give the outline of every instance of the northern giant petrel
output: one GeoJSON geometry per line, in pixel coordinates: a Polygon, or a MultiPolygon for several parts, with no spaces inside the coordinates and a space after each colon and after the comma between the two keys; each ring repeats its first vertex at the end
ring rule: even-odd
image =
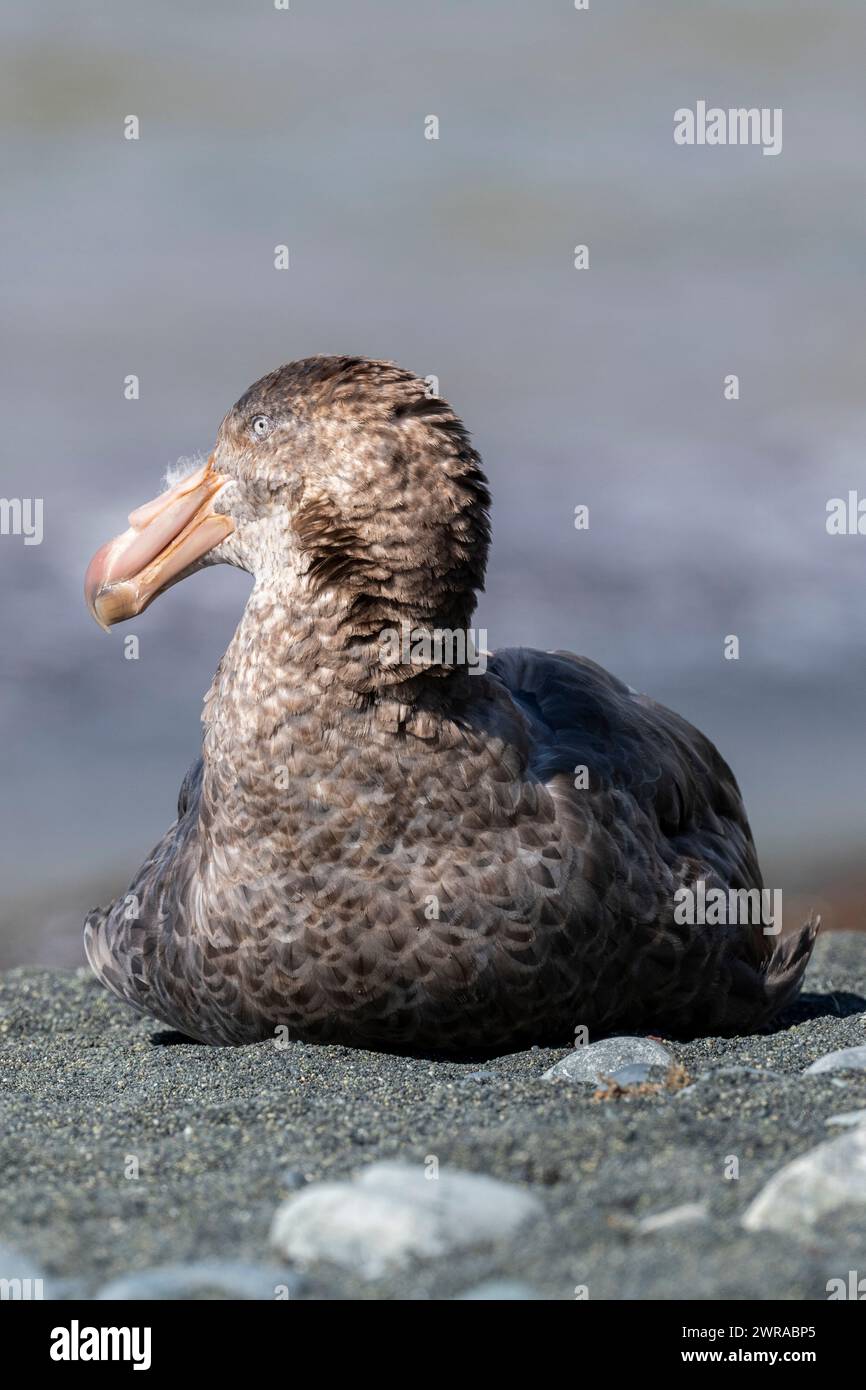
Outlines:
{"type": "Polygon", "coordinates": [[[797,993],[814,938],[814,923],[781,940],[758,921],[686,922],[676,908],[683,889],[760,890],[762,877],[735,777],[710,742],[684,720],[580,656],[521,648],[498,651],[484,666],[441,635],[466,632],[487,565],[489,494],[478,456],[457,414],[408,370],[365,358],[318,356],[281,367],[253,385],[224,418],[207,464],[131,515],[129,529],[98,552],[87,571],[86,600],[103,627],[138,614],[165,588],[204,566],[229,562],[254,576],[253,591],[205,700],[203,752],[181,786],[177,818],[120,899],[87,917],[87,957],[100,980],[131,1005],[200,1040],[231,1045],[275,1035],[410,1050],[502,1049],[627,1028],[693,1034],[751,1031],[766,1023],[797,993]],[[385,639],[396,632],[434,636],[406,647],[385,639]]]}

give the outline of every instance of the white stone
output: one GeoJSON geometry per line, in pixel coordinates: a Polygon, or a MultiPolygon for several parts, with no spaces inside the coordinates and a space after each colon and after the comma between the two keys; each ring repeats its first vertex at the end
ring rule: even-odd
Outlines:
{"type": "Polygon", "coordinates": [[[749,1230],[771,1229],[796,1235],[801,1228],[814,1226],[826,1215],[846,1205],[866,1206],[866,1127],[858,1126],[845,1135],[825,1142],[794,1160],[774,1175],[746,1210],[742,1223],[749,1230]]]}
{"type": "Polygon", "coordinates": [[[637,1230],[641,1234],[650,1234],[663,1230],[705,1221],[707,1217],[706,1203],[697,1202],[684,1204],[643,1218],[638,1222],[637,1230]]]}
{"type": "Polygon", "coordinates": [[[503,1280],[491,1280],[478,1285],[459,1295],[458,1301],[527,1301],[540,1300],[542,1296],[532,1287],[517,1281],[503,1280]]]}
{"type": "Polygon", "coordinates": [[[407,1263],[412,1257],[433,1258],[509,1236],[544,1209],[536,1197],[522,1189],[482,1175],[452,1170],[441,1170],[437,1178],[427,1178],[424,1165],[382,1161],[363,1170],[348,1181],[317,1184],[291,1197],[279,1207],[272,1222],[271,1241],[283,1256],[300,1264],[326,1260],[371,1279],[407,1263]]]}
{"type": "Polygon", "coordinates": [[[213,1259],[194,1263],[157,1266],[120,1276],[101,1288],[95,1295],[96,1300],[149,1301],[189,1299],[204,1295],[218,1293],[229,1299],[268,1301],[298,1295],[303,1282],[297,1272],[276,1267],[213,1259]]]}
{"type": "Polygon", "coordinates": [[[824,1055],[805,1068],[804,1075],[816,1074],[841,1070],[866,1070],[866,1045],[860,1045],[830,1052],[824,1055]]]}
{"type": "Polygon", "coordinates": [[[595,1043],[578,1048],[559,1061],[543,1074],[543,1079],[551,1081],[566,1081],[597,1086],[601,1076],[608,1076],[627,1066],[646,1064],[669,1069],[674,1059],[666,1048],[656,1041],[643,1037],[622,1036],[607,1038],[595,1043]]]}
{"type": "Polygon", "coordinates": [[[832,1115],[826,1119],[825,1124],[828,1126],[851,1127],[859,1124],[866,1124],[866,1108],[854,1111],[839,1113],[832,1115]]]}

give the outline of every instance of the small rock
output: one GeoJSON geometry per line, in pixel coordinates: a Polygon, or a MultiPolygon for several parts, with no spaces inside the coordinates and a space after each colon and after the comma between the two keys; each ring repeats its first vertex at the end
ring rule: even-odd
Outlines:
{"type": "Polygon", "coordinates": [[[854,1111],[835,1114],[827,1118],[825,1122],[826,1126],[833,1126],[848,1127],[866,1123],[866,1109],[862,1109],[854,1111]]]}
{"type": "Polygon", "coordinates": [[[596,1086],[601,1076],[609,1076],[619,1070],[636,1065],[658,1066],[667,1069],[673,1062],[673,1057],[661,1044],[647,1038],[624,1036],[608,1038],[577,1049],[563,1058],[543,1074],[543,1079],[554,1081],[562,1080],[596,1086]]]}
{"type": "Polygon", "coordinates": [[[635,1063],[621,1068],[610,1074],[610,1079],[620,1087],[643,1084],[649,1080],[661,1079],[664,1075],[664,1070],[658,1066],[654,1066],[648,1063],[635,1063]]]}
{"type": "Polygon", "coordinates": [[[457,1301],[522,1301],[539,1300],[543,1297],[539,1292],[528,1285],[516,1281],[502,1280],[490,1280],[476,1286],[459,1295],[457,1301]]]}
{"type": "Polygon", "coordinates": [[[857,1126],[849,1133],[821,1144],[802,1155],[775,1174],[745,1212],[742,1223],[749,1230],[771,1229],[786,1233],[797,1233],[803,1226],[814,1226],[825,1215],[847,1205],[866,1206],[866,1127],[857,1126]]]}
{"type": "Polygon", "coordinates": [[[304,1279],[296,1272],[282,1267],[213,1260],[187,1264],[158,1266],[118,1277],[101,1288],[95,1295],[96,1300],[148,1301],[206,1299],[220,1298],[232,1300],[277,1301],[298,1296],[304,1285],[304,1279]]]}
{"type": "Polygon", "coordinates": [[[860,1045],[830,1052],[817,1059],[804,1070],[803,1074],[808,1075],[843,1070],[866,1070],[866,1045],[860,1045]]]}
{"type": "Polygon", "coordinates": [[[637,1223],[637,1231],[641,1234],[650,1234],[663,1230],[705,1221],[707,1217],[707,1208],[705,1202],[684,1204],[643,1218],[637,1223]]]}
{"type": "Polygon", "coordinates": [[[318,1184],[292,1197],[279,1207],[272,1222],[271,1241],[283,1256],[303,1264],[323,1259],[372,1278],[402,1266],[413,1257],[431,1258],[512,1235],[524,1222],[541,1214],[543,1207],[536,1197],[522,1189],[482,1175],[458,1171],[444,1171],[435,1179],[427,1178],[422,1165],[383,1161],[363,1170],[348,1181],[318,1184]]]}

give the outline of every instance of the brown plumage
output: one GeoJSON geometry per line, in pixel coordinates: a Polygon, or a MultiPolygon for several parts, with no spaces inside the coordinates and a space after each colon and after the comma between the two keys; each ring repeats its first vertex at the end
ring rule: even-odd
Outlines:
{"type": "MultiPolygon", "coordinates": [[[[285,1026],[292,1037],[378,1047],[451,1051],[567,1041],[582,1024],[592,1033],[633,1028],[693,1034],[756,1030],[795,995],[811,949],[814,925],[781,941],[759,925],[689,926],[675,920],[675,892],[702,879],[709,888],[760,889],[760,871],[736,780],[713,746],[688,723],[581,657],[523,649],[501,651],[473,674],[458,653],[429,648],[411,661],[384,656],[383,631],[466,630],[483,580],[488,542],[488,488],[466,431],[449,406],[396,365],[357,358],[319,357],[284,366],[256,383],[225,417],[202,488],[220,487],[210,513],[235,529],[167,582],[205,564],[227,562],[251,571],[256,585],[206,698],[202,757],[183,781],[176,820],[118,902],[89,916],[84,934],[89,961],[101,980],[130,1004],[195,1038],[214,1043],[252,1042],[285,1026]]],[[[93,608],[104,623],[140,610],[158,590],[123,572],[123,548],[146,533],[134,529],[88,579],[93,608]]]]}

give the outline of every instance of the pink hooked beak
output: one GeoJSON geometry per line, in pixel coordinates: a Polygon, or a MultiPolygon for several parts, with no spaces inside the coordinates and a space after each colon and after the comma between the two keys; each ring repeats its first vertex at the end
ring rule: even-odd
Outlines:
{"type": "Polygon", "coordinates": [[[215,471],[212,454],[208,463],[153,500],[129,514],[129,529],[102,546],[91,559],[85,577],[85,599],[92,615],[102,629],[141,613],[157,595],[166,589],[188,569],[235,530],[231,517],[213,511],[214,499],[230,479],[215,471]]]}

